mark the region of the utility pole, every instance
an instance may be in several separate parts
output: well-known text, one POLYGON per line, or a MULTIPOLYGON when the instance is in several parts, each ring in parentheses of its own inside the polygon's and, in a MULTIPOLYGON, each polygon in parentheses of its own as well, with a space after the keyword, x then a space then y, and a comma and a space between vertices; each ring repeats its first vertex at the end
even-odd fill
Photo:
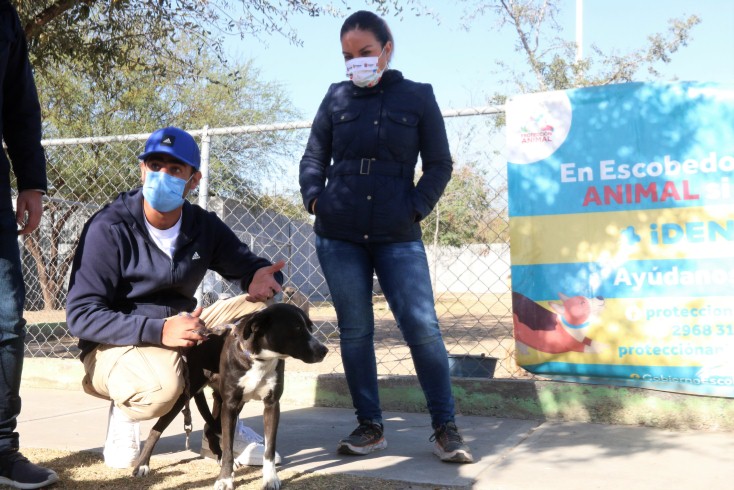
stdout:
POLYGON ((581 61, 583 57, 583 0, 576 0, 576 61, 577 63, 581 61))

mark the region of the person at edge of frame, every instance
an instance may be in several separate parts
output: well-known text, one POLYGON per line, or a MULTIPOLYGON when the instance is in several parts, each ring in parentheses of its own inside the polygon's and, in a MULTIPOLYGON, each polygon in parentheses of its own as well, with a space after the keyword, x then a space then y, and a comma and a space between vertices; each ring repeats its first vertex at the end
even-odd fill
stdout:
POLYGON ((41 142, 41 111, 28 53, 27 42, 17 13, 8 0, 0 0, 0 78, 2 85, 0 92, 0 106, 2 113, 0 132, 7 146, 7 154, 0 150, 0 466, 0 483, 23 489, 41 488, 57 482, 59 478, 55 471, 33 464, 20 452, 19 435, 16 431, 18 417, 21 411, 20 389, 25 347, 26 321, 23 317, 25 298, 25 288, 17 236, 30 234, 39 226, 43 212, 42 197, 47 191, 46 161, 41 142), (13 212, 10 179, 10 161, 17 181, 18 193, 15 212, 13 212))

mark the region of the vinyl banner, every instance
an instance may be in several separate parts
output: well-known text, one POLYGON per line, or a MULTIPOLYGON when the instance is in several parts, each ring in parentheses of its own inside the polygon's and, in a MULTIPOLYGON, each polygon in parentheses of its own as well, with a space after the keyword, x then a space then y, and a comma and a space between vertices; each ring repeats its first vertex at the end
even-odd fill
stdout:
POLYGON ((699 83, 646 84, 634 83, 516 96, 507 101, 507 137, 513 319, 517 363, 530 372, 558 379, 729 397, 734 397, 734 85, 699 83))

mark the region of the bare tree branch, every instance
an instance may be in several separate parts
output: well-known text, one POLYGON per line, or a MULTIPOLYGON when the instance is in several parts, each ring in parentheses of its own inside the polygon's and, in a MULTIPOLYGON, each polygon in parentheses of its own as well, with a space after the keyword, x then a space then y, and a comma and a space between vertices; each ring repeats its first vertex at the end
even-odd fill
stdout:
MULTIPOLYGON (((525 11, 517 6, 513 0, 499 0, 502 6, 509 17, 510 21, 514 26, 519 39, 527 58, 531 68, 535 75, 537 81, 542 90, 547 90, 543 75, 541 66, 535 55, 534 51, 530 46, 528 41, 527 34, 522 27, 522 22, 525 11)), ((539 41, 537 37, 540 31, 539 26, 537 27, 535 44, 537 45, 539 41)))
POLYGON ((463 0, 472 3, 472 7, 464 17, 464 21, 476 21, 481 14, 495 14, 495 23, 501 27, 509 24, 513 26, 517 42, 516 50, 524 54, 528 65, 523 69, 501 60, 497 61, 498 71, 509 74, 506 82, 512 83, 519 92, 558 90, 586 86, 627 82, 639 79, 646 73, 653 78, 659 76, 656 66, 670 62, 673 54, 686 45, 691 36, 691 29, 702 21, 695 15, 670 20, 667 32, 650 34, 645 45, 625 53, 605 53, 592 45, 593 56, 587 56, 582 60, 575 60, 575 43, 561 36, 562 29, 556 20, 561 0, 463 0))

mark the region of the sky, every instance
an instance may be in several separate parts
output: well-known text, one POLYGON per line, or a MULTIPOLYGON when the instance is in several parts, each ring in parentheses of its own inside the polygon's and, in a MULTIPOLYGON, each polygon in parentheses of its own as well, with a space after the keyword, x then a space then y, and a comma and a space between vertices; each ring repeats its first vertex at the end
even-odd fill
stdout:
MULTIPOLYGON (((440 107, 444 110, 486 105, 486 95, 498 92, 511 94, 511 88, 499 84, 503 77, 498 71, 496 59, 521 68, 526 63, 522 55, 514 50, 516 35, 509 26, 500 28, 489 14, 472 21, 466 29, 462 28, 462 21, 470 4, 453 0, 422 0, 423 5, 433 11, 440 21, 428 16, 416 17, 407 11, 402 17, 385 16, 395 38, 395 53, 391 66, 403 72, 405 78, 432 84, 440 107)), ((693 28, 690 43, 674 55, 670 64, 659 66, 663 80, 734 82, 734 0, 583 0, 583 51, 589 54, 592 43, 607 52, 622 53, 644 44, 650 34, 667 31, 668 19, 695 14, 703 21, 693 28)), ((279 82, 304 120, 311 120, 330 84, 346 79, 338 32, 345 17, 294 17, 292 23, 304 45, 298 47, 276 34, 257 39, 231 39, 226 42, 231 57, 240 61, 251 58, 265 80, 279 82)), ((562 0, 560 17, 564 39, 575 39, 575 0, 562 0)), ((365 1, 347 0, 353 11, 370 8, 365 1)))

